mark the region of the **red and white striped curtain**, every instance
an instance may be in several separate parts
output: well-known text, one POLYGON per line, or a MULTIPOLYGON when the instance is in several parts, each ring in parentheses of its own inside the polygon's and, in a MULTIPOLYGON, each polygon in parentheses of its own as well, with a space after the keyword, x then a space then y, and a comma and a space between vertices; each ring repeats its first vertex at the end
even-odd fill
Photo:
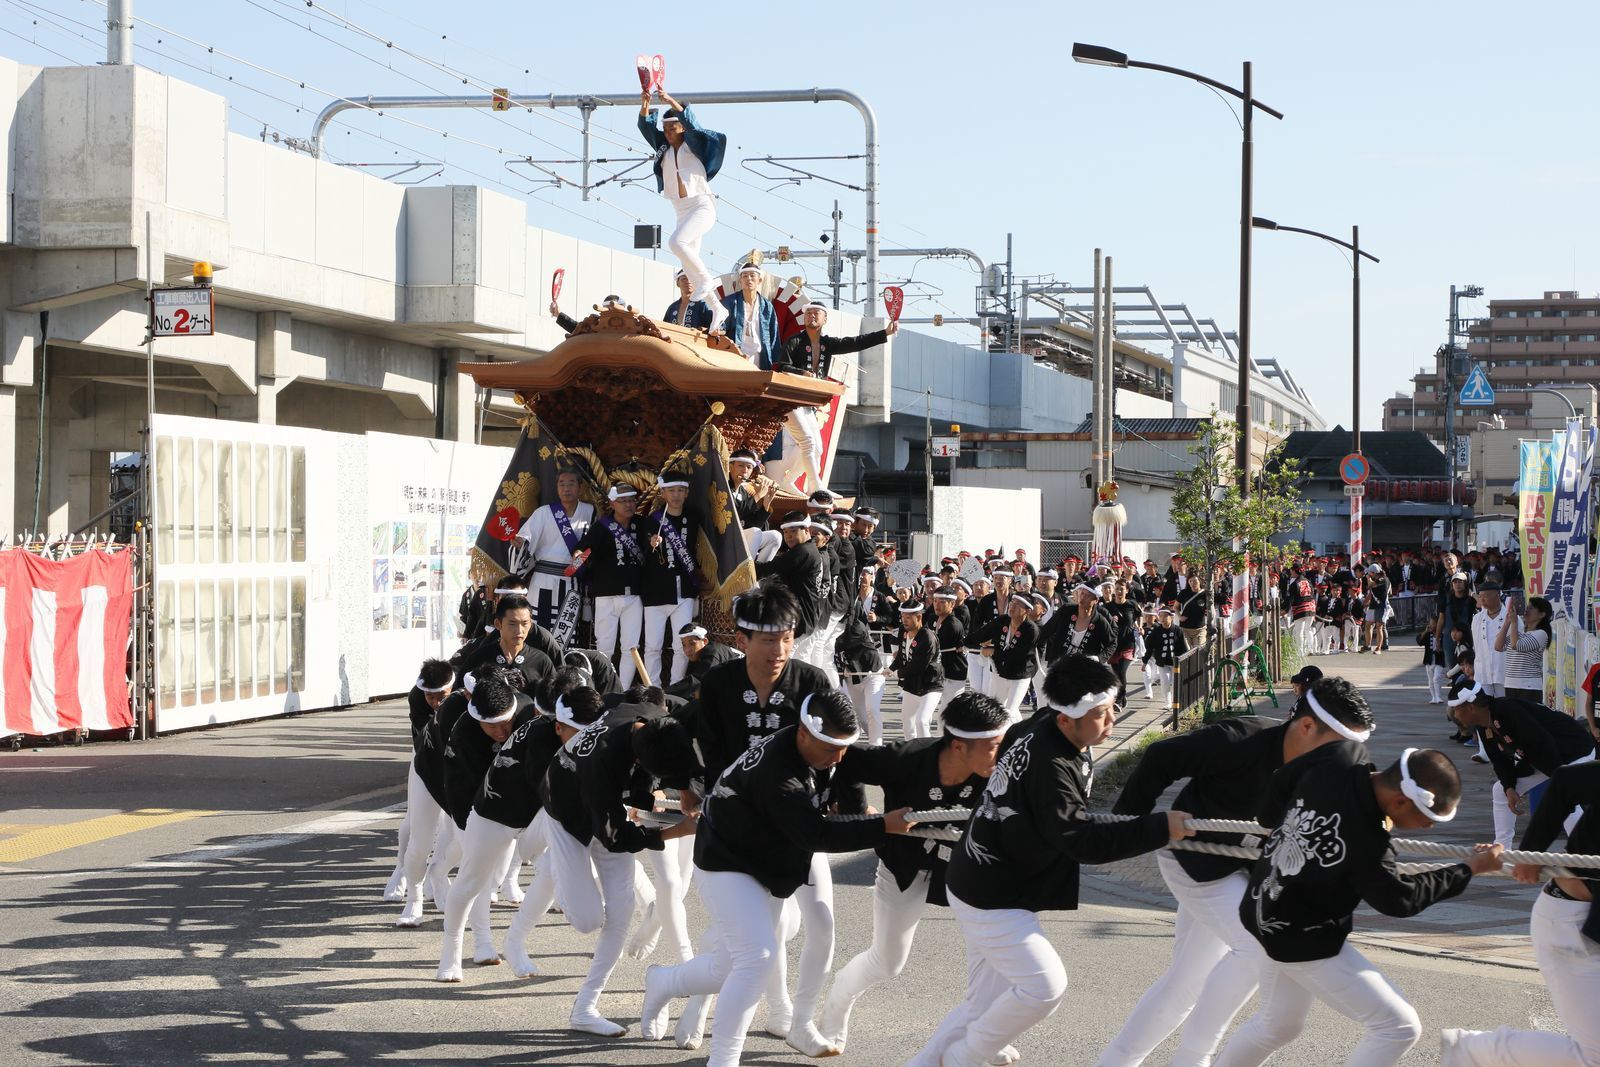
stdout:
POLYGON ((59 562, 19 549, 0 550, 0 706, 5 714, 0 734, 47 735, 74 729, 111 730, 132 726, 126 665, 133 593, 132 557, 130 552, 89 551, 59 562))

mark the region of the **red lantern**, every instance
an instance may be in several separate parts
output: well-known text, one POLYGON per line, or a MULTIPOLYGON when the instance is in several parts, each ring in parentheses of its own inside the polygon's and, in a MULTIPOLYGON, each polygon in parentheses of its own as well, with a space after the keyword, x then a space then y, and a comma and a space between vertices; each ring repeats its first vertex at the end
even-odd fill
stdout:
POLYGON ((1370 479, 1367 483, 1369 493, 1375 501, 1387 501, 1389 494, 1389 487, 1387 479, 1370 479))
POLYGON ((1470 506, 1475 505, 1478 498, 1478 491, 1476 487, 1470 485, 1465 487, 1461 495, 1465 503, 1470 506))

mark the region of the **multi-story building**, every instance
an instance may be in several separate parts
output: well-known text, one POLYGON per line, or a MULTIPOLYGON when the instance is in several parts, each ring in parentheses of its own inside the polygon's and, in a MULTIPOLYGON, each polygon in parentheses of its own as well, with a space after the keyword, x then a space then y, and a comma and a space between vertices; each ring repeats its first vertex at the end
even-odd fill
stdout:
POLYGON ((1438 349, 1430 367, 1414 376, 1412 394, 1400 393, 1384 402, 1383 429, 1423 432, 1442 448, 1446 446, 1446 410, 1452 403, 1457 468, 1479 491, 1474 513, 1477 519, 1515 516, 1514 492, 1518 438, 1543 437, 1564 424, 1569 405, 1547 391, 1557 389, 1587 421, 1596 415, 1595 387, 1600 384, 1600 296, 1584 298, 1574 291, 1546 291, 1541 298, 1490 300, 1489 316, 1464 322, 1466 364, 1482 367, 1496 395, 1492 406, 1462 406, 1458 395, 1466 376, 1459 364, 1453 378, 1454 394, 1446 394, 1446 348, 1438 349))

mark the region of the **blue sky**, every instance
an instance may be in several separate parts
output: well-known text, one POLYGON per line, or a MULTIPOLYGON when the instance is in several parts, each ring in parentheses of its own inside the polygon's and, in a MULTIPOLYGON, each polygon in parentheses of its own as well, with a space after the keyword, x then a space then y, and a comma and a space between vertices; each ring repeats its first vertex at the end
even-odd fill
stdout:
MULTIPOLYGON (((1068 54, 1077 39, 1237 83, 1241 60, 1254 61, 1257 95, 1287 117, 1257 120, 1256 214, 1343 235, 1354 222, 1381 264, 1363 269, 1363 427, 1377 428, 1380 407, 1444 341, 1449 284, 1480 283, 1489 297, 1533 297, 1550 288, 1597 292, 1600 143, 1592 134, 1600 8, 1584 3, 1431 5, 1357 2, 1317 7, 1283 4, 891 4, 816 2, 803 7, 612 4, 428 4, 399 0, 223 0, 206 6, 175 0, 136 0, 136 16, 152 20, 135 32, 138 61, 229 96, 237 131, 305 137, 327 94, 466 93, 497 84, 519 92, 611 92, 635 86, 634 53, 664 53, 670 91, 834 87, 856 90, 876 107, 882 133, 882 236, 887 246, 960 245, 997 260, 1014 231, 1018 272, 1087 284, 1095 246, 1116 256, 1118 283, 1146 285, 1231 329, 1237 324, 1238 124, 1216 94, 1166 74, 1076 66, 1068 54), (340 16, 396 46, 391 48, 330 16, 340 16)), ((353 164, 429 163, 436 181, 491 183, 529 197, 532 222, 628 248, 634 221, 668 221, 644 185, 617 189, 586 205, 574 190, 532 186, 515 158, 573 159, 578 145, 575 114, 428 112, 391 117, 346 114, 330 139, 330 155, 353 164)), ((860 246, 861 194, 818 182, 774 188, 740 165, 749 156, 859 153, 862 125, 845 104, 707 108, 702 118, 732 137, 713 254, 723 268, 751 246, 815 246, 836 194, 845 213, 845 244, 860 246)), ((1341 251, 1296 234, 1256 234, 1255 354, 1281 359, 1333 424, 1350 416, 1349 264, 1341 251)), ((98 62, 104 9, 96 0, 0 0, 0 52, 33 63, 98 62)), ((886 281, 912 276, 906 315, 971 314, 974 274, 961 262, 885 260, 886 281)), ((631 111, 602 112, 597 150, 620 156, 636 148, 631 111)), ((820 162, 815 169, 859 185, 859 161, 820 162)))

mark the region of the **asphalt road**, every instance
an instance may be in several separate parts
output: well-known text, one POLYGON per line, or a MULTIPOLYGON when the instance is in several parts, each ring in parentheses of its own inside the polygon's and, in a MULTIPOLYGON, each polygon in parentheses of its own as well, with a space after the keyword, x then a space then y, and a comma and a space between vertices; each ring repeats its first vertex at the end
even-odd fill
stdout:
MULTIPOLYGON (((702 1062, 705 1053, 570 1033, 563 1024, 587 961, 588 943, 552 915, 529 942, 545 975, 520 982, 504 967, 469 968, 464 985, 444 986, 431 981, 440 945, 437 914, 419 930, 398 930, 380 894, 392 864, 408 748, 403 709, 396 703, 233 727, 142 743, 0 755, 0 1013, 10 1021, 0 1032, 6 1063, 174 1064, 258 1061, 651 1064, 702 1062)), ((1062 1009, 1020 1043, 1027 1063, 1065 1067, 1089 1064, 1170 956, 1171 912, 1113 878, 1090 875, 1081 911, 1051 915, 1045 923, 1067 962, 1072 985, 1062 1009)), ((1515 968, 1374 949, 1369 953, 1419 1008, 1427 1033, 1406 1063, 1437 1063, 1436 1031, 1443 1026, 1555 1026, 1554 1014, 1537 974, 1515 968)), ((946 912, 935 910, 921 925, 908 974, 862 999, 844 1062, 891 1065, 911 1055, 962 991, 964 972, 959 934, 946 912)), ((837 966, 865 947, 870 935, 871 856, 837 858, 837 966)), ((1335 1064, 1356 1044, 1360 1028, 1320 1007, 1284 1062, 1335 1064)), ((623 958, 601 1009, 636 1030, 644 963, 623 958)), ((750 1038, 745 1062, 767 1064, 807 1062, 764 1034, 750 1038)), ((511 913, 495 910, 497 933, 511 913)), ((691 926, 704 925, 695 899, 691 926)))

